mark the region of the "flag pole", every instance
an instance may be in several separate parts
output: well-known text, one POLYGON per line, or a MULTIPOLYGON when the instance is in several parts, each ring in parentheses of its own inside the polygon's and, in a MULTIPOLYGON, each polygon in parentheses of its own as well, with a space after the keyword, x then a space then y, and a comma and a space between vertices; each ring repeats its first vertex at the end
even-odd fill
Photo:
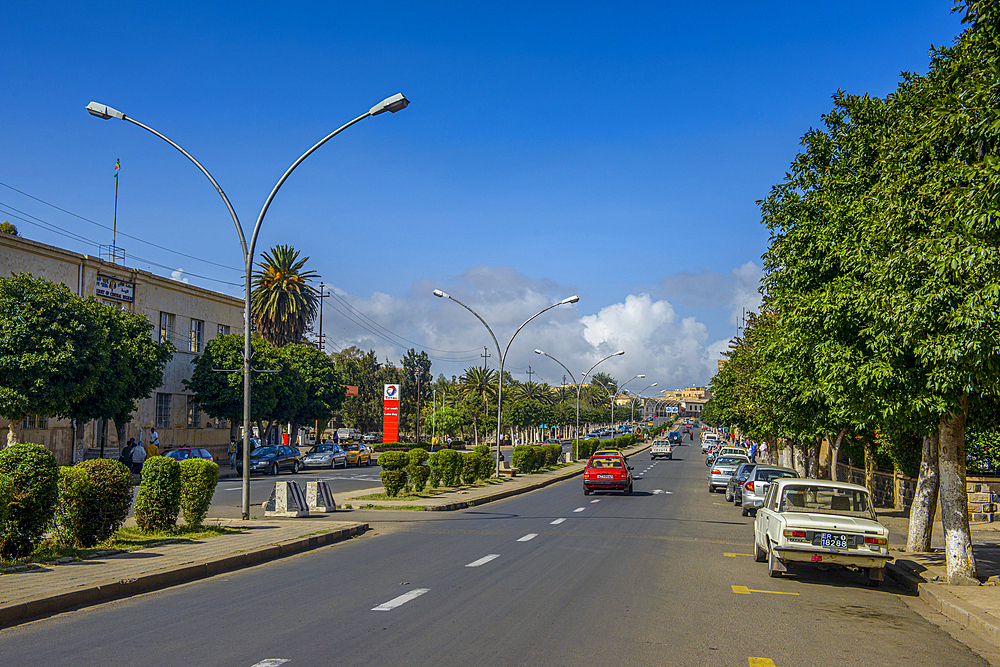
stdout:
MULTIPOLYGON (((112 251, 113 257, 116 249, 116 226, 117 210, 118 188, 118 174, 120 166, 120 159, 116 160, 115 175, 116 186, 115 189, 114 215, 113 222, 113 230, 112 251)), ((111 261, 114 262, 114 256, 111 261)))

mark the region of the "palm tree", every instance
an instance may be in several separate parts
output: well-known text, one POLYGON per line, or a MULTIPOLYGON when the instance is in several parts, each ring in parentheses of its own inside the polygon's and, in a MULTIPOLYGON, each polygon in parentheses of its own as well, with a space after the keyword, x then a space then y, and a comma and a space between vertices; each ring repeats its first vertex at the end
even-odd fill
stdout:
POLYGON ((310 270, 303 271, 302 267, 309 258, 298 259, 299 252, 290 246, 278 245, 269 252, 265 252, 252 277, 251 313, 257 332, 275 347, 282 347, 290 343, 299 343, 303 341, 305 332, 314 318, 318 303, 316 289, 308 283, 318 277, 318 273, 310 270))
POLYGON ((542 405, 553 405, 557 399, 557 395, 553 389, 548 384, 529 381, 524 383, 520 383, 514 386, 511 391, 512 398, 517 399, 524 399, 534 401, 542 405))

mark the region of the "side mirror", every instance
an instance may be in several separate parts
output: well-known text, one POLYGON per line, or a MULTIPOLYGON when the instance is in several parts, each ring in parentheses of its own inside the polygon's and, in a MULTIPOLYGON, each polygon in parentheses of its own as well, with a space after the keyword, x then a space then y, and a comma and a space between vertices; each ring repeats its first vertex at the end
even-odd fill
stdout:
POLYGON ((629 466, 628 469, 630 470, 634 470, 634 467, 633 466, 629 466))

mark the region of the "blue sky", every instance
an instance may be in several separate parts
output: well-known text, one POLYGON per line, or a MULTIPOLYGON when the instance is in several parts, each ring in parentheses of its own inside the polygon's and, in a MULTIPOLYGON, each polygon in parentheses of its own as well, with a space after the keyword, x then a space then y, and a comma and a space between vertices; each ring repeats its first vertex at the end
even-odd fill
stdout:
MULTIPOLYGON (((128 239, 119 239, 133 265, 237 295, 242 261, 235 231, 220 198, 194 166, 160 139, 129 123, 96 120, 83 110, 91 99, 108 104, 172 137, 200 160, 223 186, 249 232, 268 192, 287 167, 318 139, 394 92, 402 92, 413 102, 405 111, 367 119, 335 138, 303 163, 279 192, 263 224, 258 251, 282 242, 298 248, 344 301, 390 331, 433 350, 435 373, 458 374, 490 340, 482 326, 460 307, 429 295, 436 286, 466 302, 492 324, 503 345, 519 324, 541 308, 575 292, 581 302, 549 312, 517 336, 507 364, 521 380, 529 363, 545 381, 560 382, 562 371, 531 352, 539 346, 578 372, 619 347, 627 354, 602 366, 621 379, 643 372, 661 388, 706 382, 742 308, 756 305, 755 287, 768 237, 754 202, 780 181, 806 129, 819 123, 836 89, 882 96, 894 89, 901 70, 926 71, 930 45, 949 43, 962 29, 947 0, 743 3, 433 3, 34 3, 7 0, 0 60, 5 102, 0 108, 0 182, 104 225, 112 222, 115 159, 121 159, 118 229, 144 240, 231 268, 222 268, 128 239)), ((0 218, 12 221, 29 238, 93 255, 111 233, 0 186, 0 218), (78 236, 71 239, 24 220, 25 213, 78 236)), ((404 350, 329 309, 323 320, 331 350, 353 344, 396 360, 404 350)))

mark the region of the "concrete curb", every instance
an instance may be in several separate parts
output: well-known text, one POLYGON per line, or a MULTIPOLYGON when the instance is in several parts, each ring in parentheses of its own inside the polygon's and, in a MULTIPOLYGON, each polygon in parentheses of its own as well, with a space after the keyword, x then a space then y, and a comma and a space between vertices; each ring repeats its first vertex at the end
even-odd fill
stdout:
POLYGON ((219 557, 200 563, 149 573, 136 578, 111 581, 86 588, 53 595, 43 598, 0 607, 0 630, 32 619, 132 596, 264 563, 342 541, 369 530, 368 524, 357 524, 350 527, 261 547, 237 554, 219 557))
POLYGON ((981 638, 1000 648, 1000 619, 973 604, 961 599, 946 589, 944 585, 927 582, 918 574, 909 568, 904 560, 886 564, 886 574, 918 596, 934 610, 961 624, 981 638))

